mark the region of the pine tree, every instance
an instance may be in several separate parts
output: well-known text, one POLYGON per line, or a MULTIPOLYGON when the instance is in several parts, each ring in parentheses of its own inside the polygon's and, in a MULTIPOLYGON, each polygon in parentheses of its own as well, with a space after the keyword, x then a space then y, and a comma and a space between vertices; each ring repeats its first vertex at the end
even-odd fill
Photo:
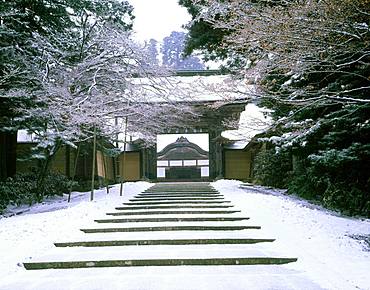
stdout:
POLYGON ((148 64, 152 66, 158 66, 159 64, 159 60, 158 43, 159 42, 154 39, 150 39, 147 45, 148 52, 149 56, 149 62, 148 64))
POLYGON ((172 31, 170 36, 163 38, 163 44, 161 48, 161 51, 163 55, 162 60, 163 65, 175 69, 179 69, 187 70, 185 69, 196 70, 204 70, 204 63, 203 65, 198 57, 192 56, 185 57, 184 52, 185 43, 186 35, 184 32, 180 32, 172 31))
POLYGON ((286 185, 293 191, 320 199, 325 205, 349 210, 353 213, 370 214, 370 171, 368 166, 370 157, 368 146, 370 139, 369 122, 370 92, 369 19, 370 10, 368 0, 290 1, 241 1, 204 0, 188 1, 183 0, 182 4, 192 11, 193 19, 190 25, 188 49, 204 49, 221 59, 225 57, 225 49, 230 62, 236 69, 239 76, 253 76, 260 92, 258 99, 260 105, 274 110, 275 125, 266 134, 266 141, 270 141, 276 148, 276 154, 290 154, 294 156, 296 171, 286 178, 286 185), (199 42, 198 26, 207 25, 218 31, 222 32, 219 39, 203 38, 206 43, 199 42))

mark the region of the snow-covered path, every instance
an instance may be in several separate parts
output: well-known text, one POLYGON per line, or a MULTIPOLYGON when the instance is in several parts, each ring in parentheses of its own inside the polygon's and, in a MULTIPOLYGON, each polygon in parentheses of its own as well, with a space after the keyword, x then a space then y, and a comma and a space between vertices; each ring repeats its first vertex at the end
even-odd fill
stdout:
MULTIPOLYGON (((367 289, 369 284, 370 255, 359 242, 348 236, 354 234, 370 234, 370 222, 334 216, 324 211, 310 208, 296 200, 278 194, 268 195, 238 188, 241 183, 234 181, 220 181, 212 184, 242 212, 232 214, 232 216, 249 216, 252 220, 236 222, 242 225, 262 225, 262 230, 255 230, 216 232, 205 231, 191 232, 187 231, 171 232, 140 232, 93 234, 94 240, 135 239, 167 239, 194 238, 276 238, 275 242, 250 245, 185 245, 179 253, 178 246, 165 245, 151 246, 106 247, 97 251, 90 248, 74 248, 62 249, 54 247, 53 242, 93 240, 91 236, 80 231, 80 228, 107 227, 103 224, 93 224, 94 219, 107 219, 106 212, 112 212, 114 208, 150 186, 147 182, 126 184, 124 197, 119 197, 117 186, 107 196, 103 190, 98 192, 96 201, 92 202, 85 201, 81 202, 81 198, 88 200, 88 194, 77 199, 65 209, 65 202, 53 203, 43 206, 33 207, 29 213, 0 220, 0 250, 2 254, 0 289, 195 289, 367 289), (97 255, 105 259, 130 258, 194 257, 253 256, 275 256, 298 257, 298 262, 279 266, 201 266, 108 268, 26 271, 20 263, 38 260, 61 258, 68 260, 72 258, 87 259, 97 255)), ((220 222, 226 226, 236 223, 220 222)), ((154 226, 153 222, 140 224, 154 226)), ((167 221, 167 225, 176 225, 167 221)), ((209 225, 215 222, 204 222, 209 225)))

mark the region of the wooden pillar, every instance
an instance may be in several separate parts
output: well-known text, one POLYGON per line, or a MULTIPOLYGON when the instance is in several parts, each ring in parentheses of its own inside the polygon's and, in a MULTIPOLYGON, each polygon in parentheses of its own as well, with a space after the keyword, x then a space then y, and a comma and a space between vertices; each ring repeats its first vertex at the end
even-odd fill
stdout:
POLYGON ((219 179, 223 177, 223 165, 222 146, 216 140, 216 139, 221 133, 221 131, 217 130, 211 130, 208 132, 209 136, 209 178, 212 179, 219 179))
POLYGON ((111 157, 112 162, 113 176, 113 181, 116 182, 117 182, 117 174, 118 176, 117 166, 118 162, 117 161, 118 157, 111 157))
POLYGON ((91 202, 94 198, 94 192, 95 174, 96 156, 96 127, 94 124, 94 130, 93 147, 93 152, 92 156, 93 156, 92 160, 92 164, 91 181, 91 191, 90 200, 91 202))
POLYGON ((156 166, 157 158, 156 145, 147 149, 147 169, 148 167, 147 173, 147 177, 152 180, 156 180, 157 177, 156 172, 156 166))
POLYGON ((218 174, 217 169, 216 153, 217 149, 215 141, 216 135, 214 131, 210 131, 209 134, 209 178, 212 180, 216 178, 218 174))
POLYGON ((147 178, 147 159, 146 148, 143 148, 141 151, 141 160, 140 164, 141 176, 142 176, 141 178, 142 180, 146 180, 147 178))

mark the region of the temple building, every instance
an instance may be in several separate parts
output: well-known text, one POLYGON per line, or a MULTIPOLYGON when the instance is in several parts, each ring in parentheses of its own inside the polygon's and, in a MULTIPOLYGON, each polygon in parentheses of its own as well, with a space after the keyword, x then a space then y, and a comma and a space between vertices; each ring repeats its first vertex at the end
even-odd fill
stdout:
POLYGON ((208 180, 209 176, 209 152, 204 150, 197 145, 191 142, 185 137, 181 136, 175 142, 168 145, 162 150, 157 153, 157 180, 208 180))
MULTIPOLYGON (((217 72, 209 71, 188 72, 177 72, 177 77, 181 77, 177 81, 189 87, 197 86, 196 79, 206 83, 215 83, 221 91, 230 94, 230 101, 225 101, 216 94, 203 90, 203 86, 199 84, 199 93, 196 89, 191 100, 187 101, 197 118, 184 119, 183 124, 169 124, 157 132, 158 135, 170 135, 175 134, 181 137, 158 152, 156 144, 146 144, 140 139, 127 141, 124 149, 117 145, 105 144, 100 139, 95 156, 92 154, 92 142, 84 142, 80 144, 78 149, 67 146, 63 146, 54 157, 50 166, 50 170, 64 174, 77 180, 91 180, 93 160, 96 161, 95 173, 96 180, 102 180, 107 183, 142 180, 153 181, 174 181, 187 180, 192 181, 215 180, 222 178, 245 180, 253 180, 253 160, 261 146, 255 142, 241 144, 221 135, 224 131, 238 130, 241 114, 245 112, 246 104, 250 101, 245 97, 252 88, 246 87, 245 94, 234 96, 226 77, 219 76, 217 72), (189 134, 207 134, 208 144, 207 151, 185 138, 189 134), (119 148, 123 151, 117 154, 119 148)), ((31 149, 35 146, 34 142, 27 140, 23 141, 19 140, 12 158, 18 173, 29 172, 34 168, 39 168, 39 161, 30 159, 31 149)), ((248 126, 256 127, 255 121, 252 116, 247 122, 248 126)), ((174 102, 182 102, 175 98, 174 102)))

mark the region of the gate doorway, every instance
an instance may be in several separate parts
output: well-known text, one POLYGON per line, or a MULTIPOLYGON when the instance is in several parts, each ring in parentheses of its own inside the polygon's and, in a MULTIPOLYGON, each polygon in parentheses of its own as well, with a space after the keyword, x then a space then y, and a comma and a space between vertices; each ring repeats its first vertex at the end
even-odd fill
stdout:
POLYGON ((208 134, 201 134, 165 134, 157 136, 157 179, 160 181, 202 181, 209 180, 209 138, 208 134))

